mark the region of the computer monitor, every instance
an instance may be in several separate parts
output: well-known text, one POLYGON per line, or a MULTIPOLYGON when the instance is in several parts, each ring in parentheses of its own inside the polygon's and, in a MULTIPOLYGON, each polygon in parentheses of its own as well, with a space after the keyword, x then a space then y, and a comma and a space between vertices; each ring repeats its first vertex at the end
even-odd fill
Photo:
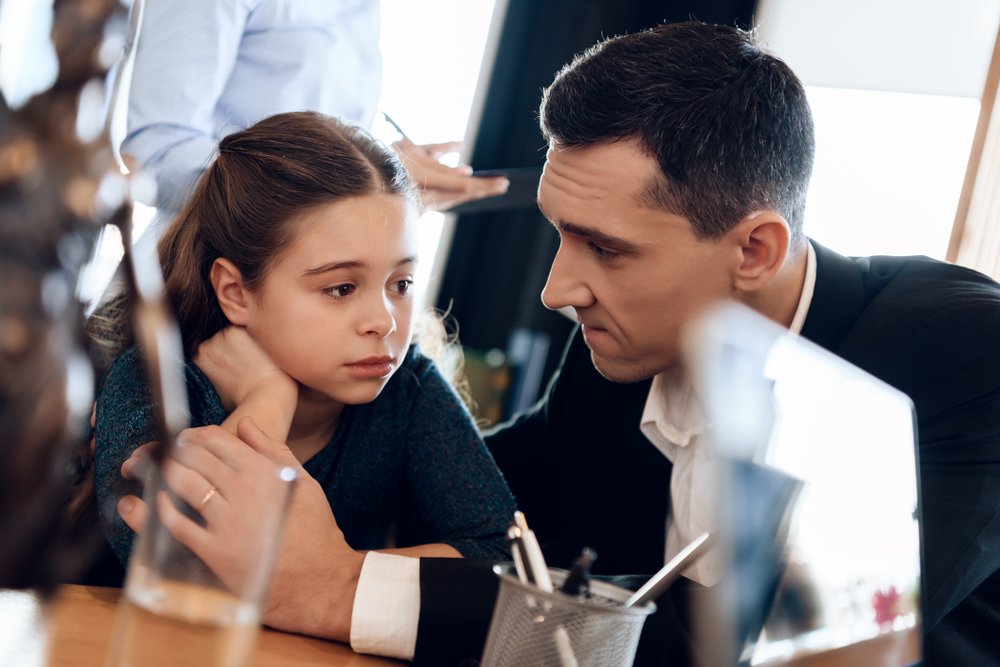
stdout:
POLYGON ((726 574, 696 612, 702 654, 708 664, 797 665, 823 664, 910 665, 920 661, 920 540, 915 412, 908 396, 847 362, 743 306, 728 303, 713 310, 686 333, 686 353, 692 363, 694 383, 707 419, 706 442, 714 449, 718 490, 718 557, 726 574))

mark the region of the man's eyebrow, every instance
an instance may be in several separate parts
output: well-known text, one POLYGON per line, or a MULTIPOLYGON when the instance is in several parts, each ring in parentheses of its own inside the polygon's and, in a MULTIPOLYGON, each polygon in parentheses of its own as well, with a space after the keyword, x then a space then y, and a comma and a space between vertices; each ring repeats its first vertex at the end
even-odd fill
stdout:
POLYGON ((563 221, 556 221, 552 223, 562 232, 569 233, 590 241, 600 246, 623 253, 635 253, 639 251, 639 246, 632 242, 616 237, 611 236, 596 230, 563 221))
MULTIPOLYGON (((332 262, 314 268, 308 269, 303 272, 303 277, 309 277, 317 275, 342 269, 365 268, 369 265, 361 260, 348 260, 344 261, 332 262)), ((400 260, 395 266, 396 269, 406 264, 417 262, 417 256, 409 256, 400 260)))

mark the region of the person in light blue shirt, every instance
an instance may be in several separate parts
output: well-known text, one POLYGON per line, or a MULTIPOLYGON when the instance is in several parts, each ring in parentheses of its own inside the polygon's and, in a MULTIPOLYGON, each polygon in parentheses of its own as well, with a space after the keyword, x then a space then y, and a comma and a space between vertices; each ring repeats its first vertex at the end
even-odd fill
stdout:
MULTIPOLYGON (((154 177, 157 187, 155 201, 147 202, 159 208, 158 227, 180 210, 198 177, 212 159, 219 140, 268 116, 287 111, 317 111, 368 128, 372 123, 381 87, 381 55, 379 51, 380 8, 378 0, 144 0, 135 4, 133 12, 141 12, 134 41, 134 58, 125 137, 120 149, 123 156, 154 177)), ((443 146, 418 146, 404 140, 395 146, 415 181, 423 187, 425 204, 453 203, 504 192, 507 179, 471 178, 467 167, 451 168, 438 162, 443 146)))

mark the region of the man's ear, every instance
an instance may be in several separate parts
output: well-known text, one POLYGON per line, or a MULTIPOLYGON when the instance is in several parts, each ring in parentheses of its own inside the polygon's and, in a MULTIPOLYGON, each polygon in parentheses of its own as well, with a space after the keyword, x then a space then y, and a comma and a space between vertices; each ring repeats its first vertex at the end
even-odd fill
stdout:
POLYGON ((212 264, 209 277, 219 305, 227 319, 234 325, 245 326, 249 323, 250 318, 249 307, 253 296, 245 286, 240 271, 232 262, 224 258, 216 258, 212 264))
POLYGON ((782 215, 773 211, 758 211, 743 219, 730 233, 740 247, 741 261, 734 277, 734 286, 739 292, 750 293, 759 291, 781 270, 788 255, 791 237, 789 225, 782 215))

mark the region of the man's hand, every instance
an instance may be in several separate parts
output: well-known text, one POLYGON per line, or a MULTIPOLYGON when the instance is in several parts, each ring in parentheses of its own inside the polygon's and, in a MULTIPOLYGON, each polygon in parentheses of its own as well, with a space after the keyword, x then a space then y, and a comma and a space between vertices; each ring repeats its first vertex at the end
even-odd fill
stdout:
MULTIPOLYGON (((320 485, 303 469, 285 444, 267 437, 248 417, 237 423, 238 438, 216 426, 184 430, 163 471, 167 482, 177 494, 197 509, 213 486, 216 490, 200 509, 207 525, 201 526, 179 512, 169 501, 159 503, 161 521, 175 538, 194 552, 225 581, 238 582, 249 570, 260 550, 253 548, 258 517, 280 500, 280 487, 274 483, 276 467, 289 466, 299 475, 285 522, 284 533, 263 620, 274 628, 349 642, 354 597, 365 553, 355 551, 347 544, 320 485)), ((141 532, 149 510, 140 499, 127 495, 119 504, 119 514, 134 531, 141 532)), ((135 462, 131 457, 123 466, 123 474, 134 472, 135 462)))
POLYGON ((503 176, 489 177, 472 177, 472 169, 467 165, 451 167, 440 162, 441 155, 458 151, 461 147, 461 142, 449 142, 437 144, 418 145, 405 138, 391 144, 402 160, 412 180, 419 186, 424 207, 428 210, 442 211, 461 203, 505 193, 509 186, 508 180, 503 176))

